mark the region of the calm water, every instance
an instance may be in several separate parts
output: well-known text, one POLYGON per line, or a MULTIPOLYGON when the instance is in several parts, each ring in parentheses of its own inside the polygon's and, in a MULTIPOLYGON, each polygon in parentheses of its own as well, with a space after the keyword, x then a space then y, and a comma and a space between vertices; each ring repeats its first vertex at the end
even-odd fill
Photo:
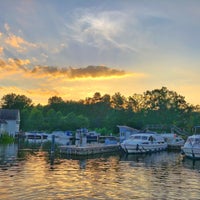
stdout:
POLYGON ((150 200, 157 199, 175 199, 186 200, 193 199, 195 200, 200 199, 200 161, 194 162, 188 159, 182 160, 179 152, 163 152, 150 155, 142 155, 138 156, 132 155, 111 155, 94 157, 85 159, 63 158, 55 158, 54 163, 50 162, 49 153, 42 150, 35 151, 25 150, 18 150, 18 145, 10 145, 8 146, 0 146, 0 200, 31 200, 33 199, 42 200, 46 199, 51 200, 74 199, 120 199, 146 199, 150 200))

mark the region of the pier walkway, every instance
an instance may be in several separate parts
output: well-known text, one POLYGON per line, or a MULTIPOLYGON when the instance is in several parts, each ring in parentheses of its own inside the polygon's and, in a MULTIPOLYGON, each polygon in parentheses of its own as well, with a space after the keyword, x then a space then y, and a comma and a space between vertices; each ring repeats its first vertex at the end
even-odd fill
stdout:
POLYGON ((92 144, 94 145, 79 146, 73 145, 61 146, 60 149, 60 153, 71 155, 90 155, 102 153, 117 152, 121 151, 121 146, 118 144, 112 144, 108 145, 102 144, 92 144))

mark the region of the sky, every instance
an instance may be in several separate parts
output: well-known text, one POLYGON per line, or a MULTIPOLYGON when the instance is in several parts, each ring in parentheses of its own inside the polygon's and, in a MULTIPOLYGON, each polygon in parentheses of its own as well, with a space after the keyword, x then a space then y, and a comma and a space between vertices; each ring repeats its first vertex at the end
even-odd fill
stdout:
POLYGON ((57 96, 65 100, 78 100, 93 96, 96 91, 102 95, 107 94, 113 95, 118 92, 126 97, 136 94, 142 94, 148 90, 160 89, 163 87, 176 92, 184 97, 187 102, 194 105, 200 105, 200 62, 200 0, 89 0, 0 0, 0 98, 7 94, 13 93, 27 96, 36 104, 47 104, 50 97, 57 96))

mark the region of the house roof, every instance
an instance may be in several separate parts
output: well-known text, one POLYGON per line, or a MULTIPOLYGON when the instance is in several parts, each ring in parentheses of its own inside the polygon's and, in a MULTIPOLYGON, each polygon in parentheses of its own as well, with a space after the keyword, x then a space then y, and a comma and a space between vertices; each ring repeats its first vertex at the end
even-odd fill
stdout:
POLYGON ((1 119, 0 120, 0 124, 7 124, 7 122, 5 120, 1 119))
POLYGON ((128 126, 122 125, 118 125, 116 126, 120 129, 125 129, 131 131, 138 131, 138 130, 128 126))
POLYGON ((18 118, 19 110, 15 109, 0 109, 0 120, 17 120, 18 118))

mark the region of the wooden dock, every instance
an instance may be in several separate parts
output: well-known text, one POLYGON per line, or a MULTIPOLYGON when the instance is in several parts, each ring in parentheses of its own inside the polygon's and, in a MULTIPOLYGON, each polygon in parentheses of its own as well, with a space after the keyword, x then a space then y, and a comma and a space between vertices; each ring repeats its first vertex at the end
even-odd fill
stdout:
POLYGON ((71 155, 91 155, 103 153, 116 152, 122 151, 121 150, 121 146, 118 144, 104 145, 106 144, 93 144, 95 145, 78 146, 73 145, 63 146, 60 147, 60 153, 71 155))

